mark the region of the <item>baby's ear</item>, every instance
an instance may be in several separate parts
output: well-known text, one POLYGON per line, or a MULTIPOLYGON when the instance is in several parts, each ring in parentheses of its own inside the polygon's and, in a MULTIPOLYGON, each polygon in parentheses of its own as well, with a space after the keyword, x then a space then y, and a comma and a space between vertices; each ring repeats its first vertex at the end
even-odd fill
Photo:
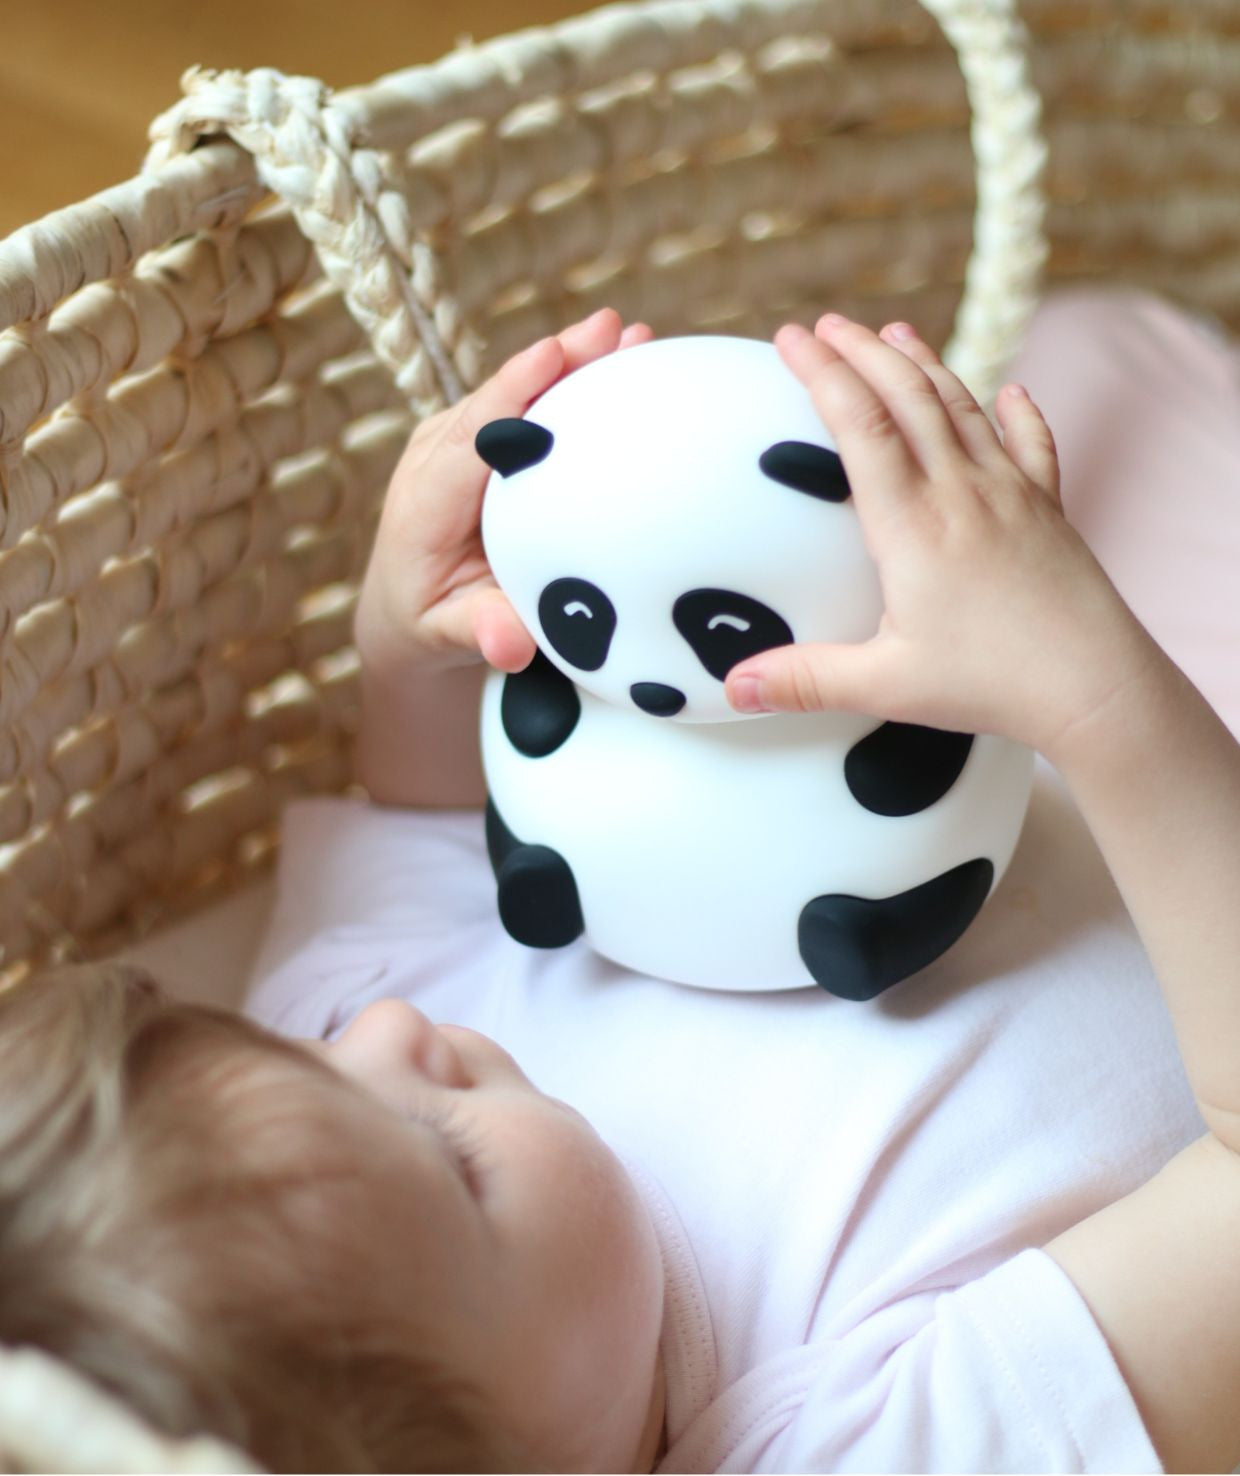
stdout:
POLYGON ((507 477, 542 461, 550 452, 554 443, 554 437, 550 431, 534 422, 518 418, 502 418, 490 422, 483 426, 475 438, 475 448, 482 459, 502 476, 507 477))

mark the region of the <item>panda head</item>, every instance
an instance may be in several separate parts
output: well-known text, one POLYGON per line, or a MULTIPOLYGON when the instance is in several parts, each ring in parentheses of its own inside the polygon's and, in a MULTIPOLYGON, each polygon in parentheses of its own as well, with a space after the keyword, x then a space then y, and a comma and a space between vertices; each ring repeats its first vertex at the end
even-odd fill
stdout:
POLYGON ((697 722, 739 719, 723 692, 727 670, 750 655, 793 641, 861 641, 875 634, 882 608, 876 568, 865 549, 840 460, 805 387, 783 362, 773 344, 738 338, 704 336, 652 341, 599 359, 554 384, 521 418, 492 421, 476 436, 477 451, 493 470, 481 510, 484 548, 497 581, 547 657, 582 688, 609 703, 640 709, 655 718, 697 722))

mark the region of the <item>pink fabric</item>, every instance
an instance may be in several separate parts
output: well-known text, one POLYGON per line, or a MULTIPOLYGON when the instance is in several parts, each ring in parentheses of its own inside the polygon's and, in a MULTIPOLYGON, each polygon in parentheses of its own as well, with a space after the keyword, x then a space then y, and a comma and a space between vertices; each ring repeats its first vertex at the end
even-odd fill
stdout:
POLYGON ((1010 375, 1027 386, 1049 421, 1060 451, 1065 509, 1137 616, 1210 701, 1234 733, 1240 734, 1240 348, 1217 329, 1149 295, 1132 291, 1080 291, 1050 297, 1040 310, 1010 375))

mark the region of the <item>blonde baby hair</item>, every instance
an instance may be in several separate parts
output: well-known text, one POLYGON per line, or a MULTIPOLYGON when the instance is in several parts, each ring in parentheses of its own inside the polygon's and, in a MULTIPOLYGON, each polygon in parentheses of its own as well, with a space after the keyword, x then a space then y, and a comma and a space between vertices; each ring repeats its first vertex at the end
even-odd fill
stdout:
POLYGON ((235 1014, 169 999, 144 970, 116 963, 87 963, 46 971, 0 997, 0 1342, 44 1349, 129 1404, 155 1428, 175 1437, 207 1432, 246 1450, 270 1471, 471 1471, 530 1469, 490 1418, 479 1396, 435 1361, 432 1330, 417 1332, 385 1315, 382 1295, 367 1295, 365 1230, 348 1203, 358 1177, 332 1141, 321 1087, 354 1091, 329 1066, 235 1014))

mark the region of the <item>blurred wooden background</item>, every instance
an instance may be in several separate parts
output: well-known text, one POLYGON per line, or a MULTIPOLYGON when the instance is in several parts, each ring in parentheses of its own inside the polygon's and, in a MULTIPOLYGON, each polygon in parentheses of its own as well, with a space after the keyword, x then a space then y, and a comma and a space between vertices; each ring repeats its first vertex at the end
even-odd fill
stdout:
POLYGON ((445 5, 426 0, 33 0, 24 4, 3 0, 5 45, 0 50, 0 137, 5 141, 0 176, 0 234, 135 174, 145 151, 147 123, 180 96, 179 76, 190 64, 246 69, 267 64, 287 73, 314 75, 336 88, 366 82, 383 73, 438 58, 466 34, 478 41, 523 27, 549 23, 592 8, 588 0, 453 0, 445 5))

